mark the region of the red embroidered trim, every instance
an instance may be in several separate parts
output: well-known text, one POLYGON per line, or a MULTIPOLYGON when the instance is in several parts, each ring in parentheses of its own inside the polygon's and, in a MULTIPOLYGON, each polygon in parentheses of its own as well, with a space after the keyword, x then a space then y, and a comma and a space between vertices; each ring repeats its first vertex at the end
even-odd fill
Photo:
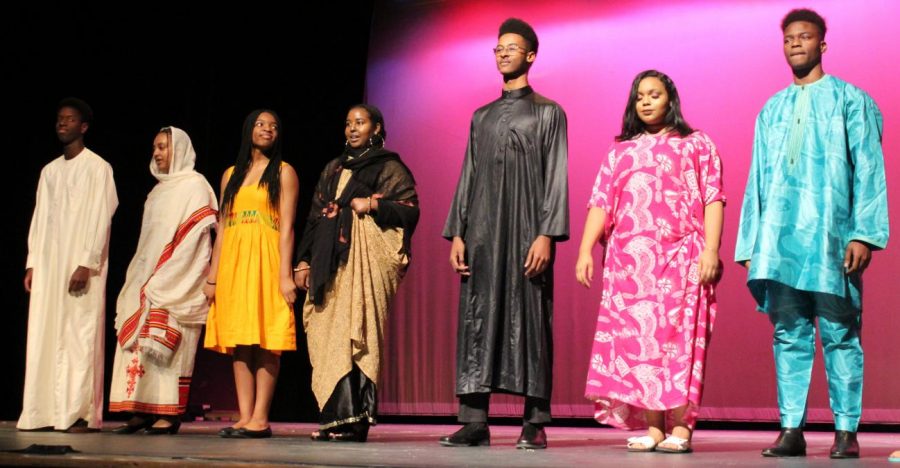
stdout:
MULTIPOLYGON (((204 206, 196 211, 183 223, 179 227, 176 231, 174 238, 164 249, 160 257, 154 270, 154 274, 170 259, 174 250, 186 236, 200 221, 208 216, 215 216, 217 212, 208 206, 204 206)), ((129 341, 135 332, 142 312, 144 308, 146 298, 144 291, 146 283, 141 287, 140 298, 140 303, 138 310, 124 322, 118 336, 119 345, 123 347, 125 342, 129 341)))

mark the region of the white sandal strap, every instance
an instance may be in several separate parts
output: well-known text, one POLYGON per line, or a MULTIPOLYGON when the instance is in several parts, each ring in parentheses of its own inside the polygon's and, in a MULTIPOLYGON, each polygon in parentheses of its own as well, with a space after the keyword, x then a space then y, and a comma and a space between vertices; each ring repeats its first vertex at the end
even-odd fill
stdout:
POLYGON ((686 439, 672 435, 670 435, 659 444, 664 445, 669 445, 677 447, 678 449, 682 449, 686 448, 690 440, 686 439))
POLYGON ((649 436, 642 436, 638 437, 631 437, 627 439, 628 445, 630 447, 633 445, 640 445, 644 447, 655 447, 657 444, 656 440, 649 436))

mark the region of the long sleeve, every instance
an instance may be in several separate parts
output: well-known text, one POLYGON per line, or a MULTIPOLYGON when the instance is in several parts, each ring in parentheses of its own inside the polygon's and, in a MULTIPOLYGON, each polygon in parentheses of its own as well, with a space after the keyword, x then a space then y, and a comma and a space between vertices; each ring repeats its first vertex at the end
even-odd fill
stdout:
POLYGON ((389 200, 379 200, 378 204, 379 206, 378 211, 373 214, 374 221, 382 228, 396 227, 407 228, 414 228, 417 224, 419 217, 419 208, 417 203, 407 202, 400 202, 389 200))
POLYGON ((476 145, 475 121, 474 116, 470 127, 469 138, 461 172, 456 190, 443 231, 442 236, 451 241, 455 237, 464 237, 467 229, 469 206, 471 199, 471 192, 474 184, 476 167, 475 162, 475 155, 478 149, 476 145))
POLYGON ((107 247, 112 218, 118 205, 118 200, 111 166, 104 162, 94 173, 90 184, 92 195, 87 208, 81 221, 83 227, 88 230, 84 243, 80 252, 73 252, 76 256, 77 264, 97 272, 101 267, 104 254, 107 247))
POLYGON ((373 213, 373 219, 382 228, 398 227, 411 231, 415 229, 419 218, 418 198, 413 177, 405 166, 398 162, 391 161, 386 163, 378 179, 376 193, 382 194, 384 198, 378 199, 378 210, 373 213))
POLYGON ((847 134, 850 157, 853 165, 851 219, 850 231, 847 240, 863 241, 878 250, 886 247, 889 235, 889 228, 884 160, 881 143, 883 127, 882 115, 873 100, 866 95, 861 95, 848 98, 847 121, 847 134))
POLYGON ((765 145, 766 140, 764 134, 766 126, 762 112, 756 121, 752 154, 752 160, 744 195, 735 250, 735 262, 742 263, 751 259, 759 231, 760 216, 762 207, 761 202, 760 183, 761 169, 766 150, 765 145))
POLYGON ((26 263, 26 269, 34 268, 38 256, 43 247, 40 243, 45 239, 48 215, 49 195, 46 185, 46 169, 40 175, 36 196, 35 207, 29 231, 28 242, 28 251, 26 263))
POLYGON ((567 121, 563 109, 556 105, 549 107, 550 116, 547 123, 544 144, 544 198, 541 210, 541 221, 538 233, 550 237, 557 241, 566 241, 569 236, 567 153, 567 121))

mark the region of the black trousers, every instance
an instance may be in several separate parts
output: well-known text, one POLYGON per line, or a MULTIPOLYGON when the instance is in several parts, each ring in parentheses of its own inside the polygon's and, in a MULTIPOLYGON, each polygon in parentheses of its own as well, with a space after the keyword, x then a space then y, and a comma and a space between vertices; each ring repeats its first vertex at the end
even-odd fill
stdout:
MULTIPOLYGON (((459 395, 460 408, 459 409, 458 421, 462 423, 487 422, 490 398, 491 393, 473 393, 459 395)), ((537 424, 545 424, 551 422, 550 407, 550 401, 546 399, 526 396, 524 407, 523 421, 528 423, 537 424)))

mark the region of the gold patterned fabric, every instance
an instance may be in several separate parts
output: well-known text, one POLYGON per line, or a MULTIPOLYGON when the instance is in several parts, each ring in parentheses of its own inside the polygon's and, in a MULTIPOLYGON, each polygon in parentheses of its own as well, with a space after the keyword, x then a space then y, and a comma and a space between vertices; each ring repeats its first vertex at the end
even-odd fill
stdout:
MULTIPOLYGON (((403 247, 403 228, 381 228, 371 215, 353 216, 349 257, 346 263, 339 266, 333 281, 327 285, 323 305, 317 306, 307 297, 303 310, 303 324, 307 334, 310 359, 313 368, 312 389, 322 410, 340 379, 349 373, 355 363, 371 382, 378 383, 382 349, 388 309, 408 263, 408 258, 403 247)), ((353 171, 345 169, 341 174, 337 192, 341 194, 353 171)))

